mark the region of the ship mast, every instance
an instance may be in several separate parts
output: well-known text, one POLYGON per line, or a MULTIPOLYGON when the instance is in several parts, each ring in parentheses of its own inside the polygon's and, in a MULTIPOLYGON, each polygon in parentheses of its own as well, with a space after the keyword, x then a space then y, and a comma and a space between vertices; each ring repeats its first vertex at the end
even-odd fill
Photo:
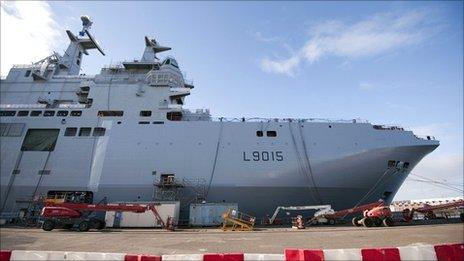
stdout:
POLYGON ((146 47, 143 54, 141 61, 144 62, 152 62, 159 59, 156 57, 156 53, 157 53, 170 50, 172 49, 169 47, 160 46, 156 40, 154 38, 150 39, 146 36, 145 37, 145 41, 146 47))
POLYGON ((79 37, 75 35, 70 31, 66 29, 66 32, 71 42, 70 43, 65 53, 59 62, 59 75, 78 75, 80 71, 82 62, 82 54, 88 55, 87 50, 92 49, 97 49, 102 55, 106 55, 90 33, 89 31, 93 23, 88 16, 81 16, 82 23, 83 27, 79 33, 79 37))

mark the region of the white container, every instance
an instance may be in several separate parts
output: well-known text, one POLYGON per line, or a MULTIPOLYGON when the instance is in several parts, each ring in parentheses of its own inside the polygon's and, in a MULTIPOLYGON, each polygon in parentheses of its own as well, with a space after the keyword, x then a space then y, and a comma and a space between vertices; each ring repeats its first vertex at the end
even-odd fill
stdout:
POLYGON ((238 210, 238 203, 205 203, 201 204, 190 204, 189 221, 189 226, 216 226, 221 225, 223 221, 222 214, 226 212, 230 209, 238 210))
MULTIPOLYGON (((161 223, 156 219, 155 215, 152 211, 148 210, 147 212, 141 213, 126 212, 108 211, 106 212, 105 221, 107 227, 161 227, 161 223)), ((172 217, 174 225, 177 225, 179 216, 180 205, 179 201, 170 201, 168 202, 123 202, 129 204, 141 204, 139 205, 156 204, 155 208, 160 216, 164 223, 166 223, 168 216, 172 217)))

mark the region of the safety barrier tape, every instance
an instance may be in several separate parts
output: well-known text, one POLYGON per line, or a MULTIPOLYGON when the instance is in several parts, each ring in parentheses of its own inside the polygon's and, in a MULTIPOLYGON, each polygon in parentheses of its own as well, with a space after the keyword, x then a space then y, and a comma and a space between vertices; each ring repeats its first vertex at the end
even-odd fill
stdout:
POLYGON ((0 261, 31 260, 108 260, 131 261, 171 261, 175 260, 208 261, 279 261, 300 261, 351 260, 367 261, 382 260, 394 261, 409 260, 423 260, 446 261, 464 260, 464 243, 458 243, 456 244, 428 245, 411 245, 402 247, 382 248, 344 249, 285 249, 284 254, 267 254, 221 253, 193 254, 157 255, 132 254, 116 253, 78 252, 56 251, 52 251, 0 250, 0 261))

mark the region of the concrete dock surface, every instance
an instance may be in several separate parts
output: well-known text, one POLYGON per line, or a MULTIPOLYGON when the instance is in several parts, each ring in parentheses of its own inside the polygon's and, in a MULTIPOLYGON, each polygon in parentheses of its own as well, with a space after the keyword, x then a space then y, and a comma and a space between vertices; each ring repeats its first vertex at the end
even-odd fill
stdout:
POLYGON ((275 253, 280 254, 287 248, 303 248, 322 249, 406 246, 412 244, 432 244, 464 242, 464 223, 450 224, 418 225, 409 226, 364 228, 365 227, 340 226, 332 227, 328 226, 310 227, 303 230, 296 230, 288 228, 260 228, 256 231, 250 232, 224 232, 218 229, 180 229, 171 233, 160 229, 106 229, 102 231, 79 232, 58 229, 48 232, 35 228, 0 228, 1 249, 18 250, 37 250, 111 252, 154 254, 190 254, 212 252, 275 253))

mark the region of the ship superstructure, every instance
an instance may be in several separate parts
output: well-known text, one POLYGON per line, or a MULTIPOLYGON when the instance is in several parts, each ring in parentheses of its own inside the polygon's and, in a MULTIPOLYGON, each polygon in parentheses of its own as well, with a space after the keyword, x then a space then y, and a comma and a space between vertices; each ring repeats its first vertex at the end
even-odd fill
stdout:
POLYGON ((83 29, 77 36, 67 30, 70 44, 63 56, 56 53, 32 65, 15 65, 1 82, 0 112, 1 118, 1 215, 12 215, 29 206, 32 199, 51 190, 92 191, 97 201, 105 197, 110 201, 147 201, 159 199, 180 199, 183 207, 194 201, 238 203, 240 209, 259 217, 272 213, 276 206, 330 204, 336 209, 344 208, 381 199, 390 202, 409 173, 423 157, 435 149, 440 143, 431 137, 421 138, 399 127, 375 125, 359 120, 336 121, 317 119, 231 119, 211 117, 209 110, 188 111, 182 107, 194 86, 185 80, 176 60, 169 56, 161 60, 157 57, 158 53, 170 50, 151 38, 145 36, 145 50, 140 60, 128 61, 103 68, 99 74, 92 76, 79 74, 83 57, 93 48, 105 54, 89 31, 92 23, 88 17, 82 17, 83 29))

